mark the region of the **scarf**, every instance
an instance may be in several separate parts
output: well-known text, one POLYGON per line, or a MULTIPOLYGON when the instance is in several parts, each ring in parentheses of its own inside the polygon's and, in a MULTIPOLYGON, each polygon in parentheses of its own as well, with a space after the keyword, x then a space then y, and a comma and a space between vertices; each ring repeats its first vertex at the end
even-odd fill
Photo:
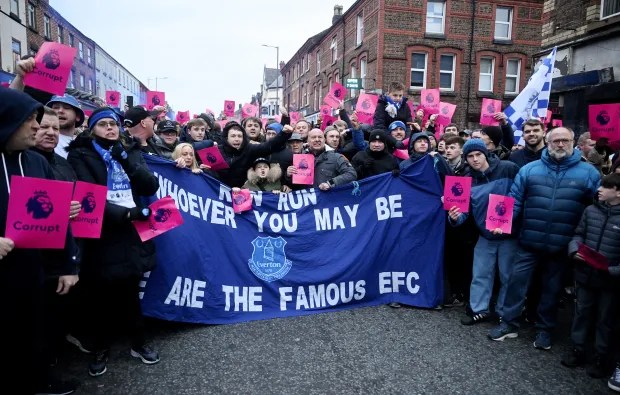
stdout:
POLYGON ((112 158, 111 151, 113 145, 110 146, 108 150, 104 149, 94 139, 92 143, 95 150, 102 158, 105 163, 107 170, 107 186, 108 190, 107 195, 107 201, 114 204, 128 208, 132 208, 136 207, 133 197, 129 178, 119 162, 112 158))
POLYGON ((388 104, 387 105, 385 109, 388 114, 393 118, 395 118, 397 114, 397 113, 400 108, 402 104, 402 101, 398 102, 394 102, 389 96, 385 96, 385 98, 388 104))

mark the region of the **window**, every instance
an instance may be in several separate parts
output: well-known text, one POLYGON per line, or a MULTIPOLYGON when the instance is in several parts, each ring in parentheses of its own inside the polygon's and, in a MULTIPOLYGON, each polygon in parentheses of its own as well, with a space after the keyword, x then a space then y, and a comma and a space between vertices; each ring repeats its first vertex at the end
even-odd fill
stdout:
POLYGON ((29 1, 28 6, 28 10, 27 21, 28 27, 29 27, 36 30, 36 10, 35 6, 31 3, 29 1))
POLYGON ((88 65, 91 65, 92 56, 91 53, 91 48, 87 48, 87 61, 88 65))
POLYGON ((15 15, 19 17, 19 1, 17 0, 11 0, 10 3, 10 13, 15 15))
POLYGON ((12 43, 13 63, 13 72, 17 68, 16 66, 21 57, 21 42, 17 40, 13 39, 12 38, 12 43))
POLYGON ((481 58, 480 63, 479 91, 493 92, 494 67, 495 58, 481 58))
POLYGON ((512 8, 506 7, 497 7, 496 12, 495 31, 494 38, 501 40, 511 40, 512 18, 512 8))
POLYGON ((75 45, 74 40, 75 42, 74 37, 74 35, 70 33, 69 36, 69 45, 72 47, 76 46, 75 45))
POLYGON ((304 106, 308 106, 309 102, 309 87, 307 84, 304 91, 304 99, 303 104, 304 102, 304 106))
POLYGON ((319 108, 318 104, 319 102, 318 87, 315 85, 314 84, 313 91, 313 96, 314 94, 313 103, 313 107, 315 110, 319 108))
MULTIPOLYGON (((357 68, 355 64, 353 64, 352 63, 351 68, 350 78, 357 78, 357 68)), ((355 89, 351 89, 351 96, 352 98, 357 96, 357 90, 355 89)))
POLYGON ((306 71, 307 67, 307 59, 305 55, 302 59, 302 63, 301 74, 302 74, 306 71))
POLYGON ((357 17, 356 24, 356 45, 358 46, 362 44, 363 38, 364 27, 363 22, 363 15, 359 14, 357 17))
POLYGON ((331 58, 331 64, 333 64, 336 62, 338 54, 337 49, 337 39, 338 38, 334 37, 331 42, 330 46, 331 58))
POLYGON ((64 29, 62 26, 58 25, 58 37, 57 39, 58 43, 63 43, 64 45, 64 29))
POLYGON ((83 89, 84 89, 85 85, 85 78, 84 74, 80 74, 80 88, 83 89))
POLYGON ((445 16, 445 1, 428 1, 426 20, 426 33, 437 34, 444 34, 445 16))
POLYGON ((93 92, 93 87, 92 80, 90 79, 88 79, 88 92, 92 94, 93 92))
POLYGON ((360 78, 362 83, 362 87, 365 87, 365 83, 367 70, 367 62, 366 58, 362 58, 360 61, 360 78))
POLYGON ((440 90, 454 91, 455 69, 455 62, 456 56, 452 54, 440 55, 440 82, 439 86, 440 90))
POLYGON ((338 83, 342 82, 340 80, 339 71, 335 71, 334 74, 334 82, 338 83))
POLYGON ((50 39, 51 37, 51 25, 49 16, 45 15, 44 16, 44 34, 46 38, 50 39))
POLYGON ((310 67, 311 59, 311 54, 307 54, 306 71, 309 71, 310 67))
POLYGON ((70 71, 68 87, 70 88, 74 88, 74 77, 73 70, 70 71))
POLYGON ((318 75, 319 74, 321 69, 321 64, 320 53, 321 52, 317 51, 316 56, 316 75, 318 75))
POLYGON ((602 19, 614 16, 620 14, 620 0, 602 0, 601 11, 601 19, 602 19))
POLYGON ((78 45, 79 59, 83 60, 84 58, 83 44, 80 40, 78 43, 78 45))
POLYGON ((510 94, 519 94, 520 75, 520 71, 521 61, 518 59, 508 59, 506 66, 506 78, 505 93, 510 94))
POLYGON ((427 57, 426 53, 412 53, 411 64, 411 88, 416 89, 421 89, 425 88, 426 76, 426 71, 427 57))
MULTIPOLYGON (((318 91, 318 102, 321 103, 322 101, 322 82, 319 82, 318 91)), ((315 108, 315 110, 317 110, 319 109, 319 105, 318 104, 315 108)))
POLYGON ((287 76, 286 80, 287 80, 289 85, 291 85, 292 81, 291 80, 291 74, 290 69, 287 74, 287 76))

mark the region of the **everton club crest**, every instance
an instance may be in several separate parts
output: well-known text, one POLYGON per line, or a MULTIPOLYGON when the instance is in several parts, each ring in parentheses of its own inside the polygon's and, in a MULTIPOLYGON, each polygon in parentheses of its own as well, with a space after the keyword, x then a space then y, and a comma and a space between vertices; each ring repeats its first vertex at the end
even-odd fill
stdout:
POLYGON ((257 237, 252 241, 253 249, 252 257, 248 261, 250 270, 259 278, 265 281, 270 282, 283 278, 289 271, 292 265, 291 261, 286 259, 285 251, 284 249, 287 242, 280 236, 276 238, 270 237, 257 237))

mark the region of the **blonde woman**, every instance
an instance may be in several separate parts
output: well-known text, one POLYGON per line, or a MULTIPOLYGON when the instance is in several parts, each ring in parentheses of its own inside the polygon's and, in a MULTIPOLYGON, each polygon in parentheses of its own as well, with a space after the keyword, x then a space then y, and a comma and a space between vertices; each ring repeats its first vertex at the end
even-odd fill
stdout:
POLYGON ((209 167, 205 165, 198 166, 195 156, 194 150, 191 144, 187 143, 179 143, 175 148, 172 154, 172 159, 177 162, 178 167, 183 167, 189 169, 196 174, 202 173, 202 168, 208 169, 209 167))

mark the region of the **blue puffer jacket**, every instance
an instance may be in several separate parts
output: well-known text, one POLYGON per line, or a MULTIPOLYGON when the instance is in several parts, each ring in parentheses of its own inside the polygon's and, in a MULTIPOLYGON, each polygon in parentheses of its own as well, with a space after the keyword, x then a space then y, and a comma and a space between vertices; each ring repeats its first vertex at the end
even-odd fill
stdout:
MULTIPOLYGON (((473 215, 477 226, 481 235, 487 239, 492 240, 505 239, 510 237, 514 237, 514 230, 512 235, 494 235, 486 229, 486 218, 489 199, 489 194, 505 195, 509 194, 514 179, 519 170, 518 166, 512 162, 499 160, 496 156, 492 156, 488 158, 489 164, 489 168, 483 172, 476 171, 470 168, 469 174, 472 178, 472 183, 469 214, 462 213, 455 225, 461 225, 467 219, 468 215, 473 215)), ((450 224, 454 224, 451 219, 450 224)))
POLYGON ((592 202, 600 183, 600 174, 592 165, 581 161, 581 152, 575 148, 573 155, 558 162, 550 156, 545 147, 540 160, 529 163, 520 170, 511 189, 511 195, 515 198, 514 219, 521 219, 520 245, 529 250, 551 253, 556 253, 565 249, 570 241, 585 207, 592 202))

